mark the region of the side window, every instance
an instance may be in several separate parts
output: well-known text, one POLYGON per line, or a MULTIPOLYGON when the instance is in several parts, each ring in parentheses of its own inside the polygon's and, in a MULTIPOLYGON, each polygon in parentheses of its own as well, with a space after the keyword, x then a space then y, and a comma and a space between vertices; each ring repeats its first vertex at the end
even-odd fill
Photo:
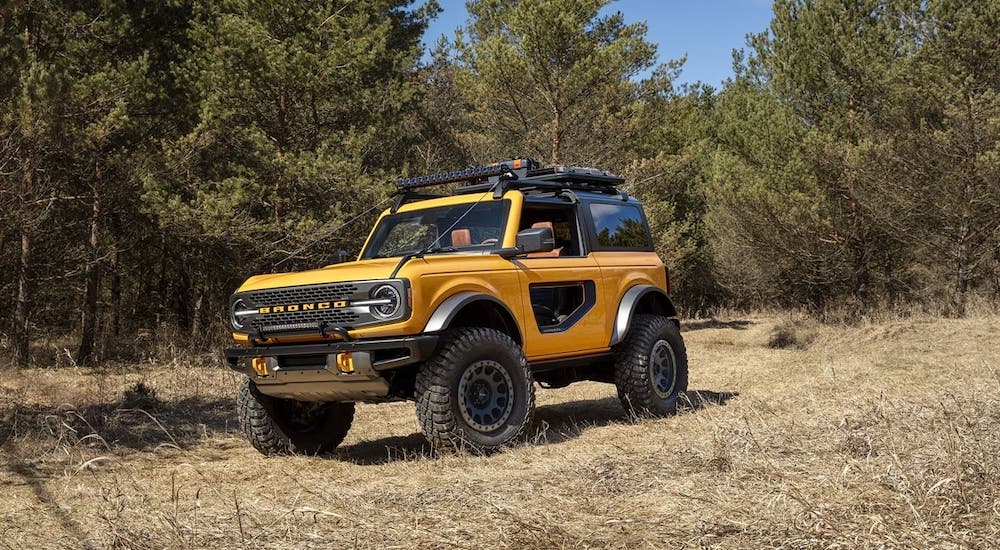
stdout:
POLYGON ((535 227, 548 227, 552 229, 555 240, 555 247, 552 252, 538 253, 527 256, 530 257, 564 257, 581 256, 582 252, 575 208, 571 205, 531 204, 527 204, 523 207, 519 230, 535 227))
POLYGON ((598 245, 602 248, 629 248, 646 250, 652 247, 641 212, 637 206, 629 204, 617 204, 591 203, 590 210, 598 245))
POLYGON ((571 282, 536 284, 529 285, 529 292, 533 313, 540 332, 561 332, 572 326, 591 310, 596 302, 596 286, 593 281, 583 281, 581 282, 571 282))

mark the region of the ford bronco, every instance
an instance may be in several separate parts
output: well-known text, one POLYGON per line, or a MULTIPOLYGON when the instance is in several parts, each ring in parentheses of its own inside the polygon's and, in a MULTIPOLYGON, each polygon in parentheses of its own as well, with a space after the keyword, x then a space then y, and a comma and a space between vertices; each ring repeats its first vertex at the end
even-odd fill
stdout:
POLYGON ((380 215, 357 260, 302 272, 252 276, 231 296, 229 322, 238 346, 224 351, 229 366, 245 374, 236 403, 241 427, 251 444, 264 454, 329 452, 343 441, 353 421, 356 402, 414 400, 420 426, 436 451, 464 449, 485 454, 509 444, 523 434, 533 415, 536 385, 555 389, 583 379, 615 384, 624 409, 631 415, 666 415, 674 412, 687 383, 687 358, 669 288, 669 273, 655 252, 641 203, 619 188, 624 180, 603 170, 562 166, 542 167, 533 159, 517 159, 484 167, 399 180, 394 205, 380 215), (429 195, 424 188, 462 182, 452 194, 429 195))

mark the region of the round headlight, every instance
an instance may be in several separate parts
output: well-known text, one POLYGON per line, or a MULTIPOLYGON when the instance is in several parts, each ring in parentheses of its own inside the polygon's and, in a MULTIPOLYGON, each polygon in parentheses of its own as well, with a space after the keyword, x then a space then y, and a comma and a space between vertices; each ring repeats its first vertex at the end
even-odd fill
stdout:
POLYGON ((382 285, 372 290, 370 294, 372 299, 380 301, 382 303, 370 306, 370 311, 373 316, 382 319, 387 319, 396 315, 401 307, 402 300, 399 292, 393 285, 382 285))
POLYGON ((248 311, 248 307, 242 299, 238 299, 233 302, 230 314, 231 325, 236 329, 244 329, 244 318, 253 311, 248 311))

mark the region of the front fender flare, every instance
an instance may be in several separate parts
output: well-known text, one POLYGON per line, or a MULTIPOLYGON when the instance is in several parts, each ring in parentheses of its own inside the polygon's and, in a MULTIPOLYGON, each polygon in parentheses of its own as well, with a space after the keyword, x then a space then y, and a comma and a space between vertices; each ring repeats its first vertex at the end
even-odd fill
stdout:
POLYGON ((430 333, 439 332, 447 328, 454 318, 466 305, 479 301, 489 301, 499 306, 508 314, 511 319, 515 320, 514 329, 518 331, 519 342, 522 336, 516 322, 517 318, 506 304, 501 300, 491 295, 473 291, 463 291, 455 294, 446 299, 438 306, 430 317, 423 330, 424 333, 430 333))

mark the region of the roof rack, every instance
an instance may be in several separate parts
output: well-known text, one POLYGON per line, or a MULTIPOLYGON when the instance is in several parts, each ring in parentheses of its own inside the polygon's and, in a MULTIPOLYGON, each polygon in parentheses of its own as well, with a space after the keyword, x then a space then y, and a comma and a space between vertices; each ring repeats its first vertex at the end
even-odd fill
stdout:
POLYGON ((415 189, 455 182, 469 182, 455 190, 454 194, 466 194, 493 191, 495 198, 500 198, 507 190, 517 189, 527 193, 538 192, 582 191, 616 195, 628 201, 628 194, 616 187, 624 183, 624 179, 607 171, 591 168, 560 165, 542 168, 539 162, 529 157, 498 162, 488 166, 396 180, 398 197, 390 212, 394 212, 407 202, 440 196, 414 192, 415 189))
POLYGON ((624 183, 624 179, 607 171, 591 168, 564 166, 554 166, 529 171, 525 177, 514 179, 502 179, 495 188, 492 182, 488 184, 480 183, 469 184, 458 188, 454 193, 461 194, 484 192, 493 189, 495 198, 502 196, 507 190, 518 189, 528 193, 536 191, 547 192, 564 190, 581 191, 627 196, 615 186, 624 183))
POLYGON ((526 176, 529 170, 540 168, 540 164, 535 159, 528 158, 503 161, 480 167, 474 167, 456 171, 399 179, 396 183, 397 190, 401 192, 413 189, 449 183, 465 181, 476 181, 495 178, 499 180, 503 175, 512 178, 520 178, 526 176))

